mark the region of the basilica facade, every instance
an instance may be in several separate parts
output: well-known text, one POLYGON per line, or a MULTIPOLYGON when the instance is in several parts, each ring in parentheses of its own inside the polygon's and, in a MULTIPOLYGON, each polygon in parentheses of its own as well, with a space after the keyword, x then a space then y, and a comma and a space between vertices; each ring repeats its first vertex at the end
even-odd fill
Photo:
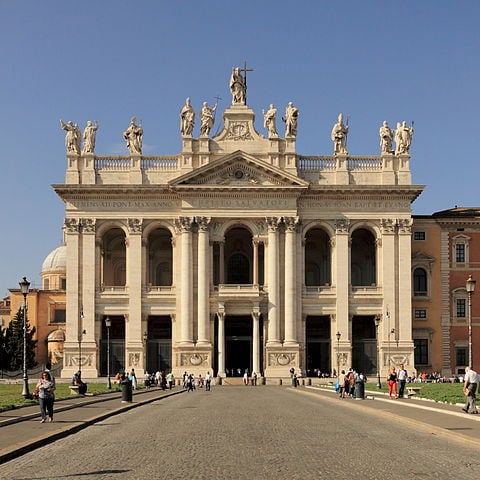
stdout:
POLYGON ((411 182, 409 143, 402 140, 400 124, 382 138, 382 150, 379 156, 350 156, 345 146, 348 129, 340 115, 332 131, 333 156, 303 156, 296 151, 298 110, 290 101, 285 112, 285 135, 278 132, 274 105, 264 115, 265 135, 256 132, 254 111, 248 106, 242 70, 234 69, 230 83, 232 102, 223 112, 223 124, 216 135, 210 135, 217 111, 205 103, 199 115, 201 122, 200 136, 193 136, 194 111, 188 99, 181 111, 181 153, 174 156, 146 156, 142 154, 142 128, 133 118, 124 136, 130 154, 124 156, 105 156, 95 154, 95 126, 90 121, 84 132, 85 144, 81 149, 78 128, 70 122, 61 126, 66 130, 67 164, 65 183, 52 186, 66 205, 65 227, 67 287, 67 314, 63 377, 68 377, 80 368, 84 377, 91 378, 134 368, 139 376, 145 371, 170 370, 178 377, 185 371, 203 375, 209 371, 219 378, 254 371, 268 382, 288 376, 291 368, 309 374, 351 368, 370 374, 386 375, 389 365, 403 363, 409 371, 413 368, 411 281, 411 204, 424 188, 411 182))

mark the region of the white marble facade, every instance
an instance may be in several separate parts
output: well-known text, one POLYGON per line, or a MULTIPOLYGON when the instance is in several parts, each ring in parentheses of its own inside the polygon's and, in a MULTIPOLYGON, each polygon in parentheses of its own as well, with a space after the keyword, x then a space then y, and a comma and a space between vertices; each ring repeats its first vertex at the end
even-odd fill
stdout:
POLYGON ((53 188, 66 204, 65 232, 67 251, 67 326, 63 376, 68 377, 81 366, 84 378, 106 375, 106 317, 111 318, 111 372, 135 368, 139 377, 146 370, 171 369, 178 378, 185 370, 204 375, 210 370, 216 377, 254 371, 269 382, 287 376, 291 368, 312 373, 352 367, 374 376, 379 358, 382 378, 392 363, 413 367, 411 308, 411 204, 424 187, 411 184, 410 155, 385 151, 379 156, 302 156, 296 152, 296 135, 259 134, 254 126, 255 114, 237 88, 231 105, 223 111, 223 126, 216 136, 181 134, 182 152, 174 156, 146 156, 132 152, 125 156, 103 156, 80 148, 67 150, 66 182, 53 188))

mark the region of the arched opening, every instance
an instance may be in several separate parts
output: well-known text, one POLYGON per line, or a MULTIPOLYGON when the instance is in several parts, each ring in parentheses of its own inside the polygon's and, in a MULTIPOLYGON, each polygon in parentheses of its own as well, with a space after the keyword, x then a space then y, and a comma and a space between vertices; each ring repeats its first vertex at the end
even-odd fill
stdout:
POLYGON ((148 249, 148 282, 153 286, 171 286, 173 277, 173 265, 172 242, 172 237, 170 232, 167 229, 159 228, 153 231, 149 236, 148 249))
POLYGON ((125 234, 121 228, 114 228, 105 233, 102 244, 103 246, 102 252, 103 256, 103 268, 102 283, 107 286, 126 286, 126 251, 125 234))
POLYGON ((225 261, 225 283, 230 284, 253 284, 253 251, 252 236, 249 230, 243 227, 236 227, 229 230, 225 237, 225 245, 224 249, 225 261))
POLYGON ((352 286, 369 286, 376 285, 376 248, 374 235, 368 229, 357 229, 352 233, 351 242, 351 282, 352 286))
POLYGON ((414 268, 413 277, 413 284, 414 296, 427 296, 428 292, 427 273, 425 269, 420 267, 414 268))
POLYGON ((323 316, 308 316, 306 320, 306 364, 307 376, 318 376, 323 374, 329 376, 331 372, 330 323, 330 317, 325 315, 323 316))
POLYGON ((167 373, 172 370, 172 324, 171 317, 167 315, 161 316, 150 316, 148 320, 147 342, 146 349, 146 370, 151 373, 158 371, 163 371, 167 373))
POLYGON ((122 374, 125 370, 125 319, 123 315, 108 316, 111 320, 110 333, 110 345, 108 350, 108 341, 107 328, 105 324, 105 317, 102 318, 100 354, 100 375, 105 376, 107 375, 107 366, 108 358, 107 351, 110 350, 110 374, 113 376, 118 373, 122 374))
POLYGON ((307 232, 305 239, 305 286, 322 286, 331 284, 331 260, 330 239, 327 233, 322 228, 313 228, 307 232))

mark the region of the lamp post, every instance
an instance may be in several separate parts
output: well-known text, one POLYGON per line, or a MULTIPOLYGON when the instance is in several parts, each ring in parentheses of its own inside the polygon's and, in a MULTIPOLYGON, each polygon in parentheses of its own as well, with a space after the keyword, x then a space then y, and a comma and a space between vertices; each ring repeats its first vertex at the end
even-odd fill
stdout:
POLYGON ((337 377, 339 376, 340 372, 340 353, 339 346, 341 335, 340 331, 336 333, 337 345, 337 377))
POLYGON ((380 320, 379 316, 376 316, 375 319, 376 338, 377 348, 377 382, 376 387, 381 390, 380 371, 380 358, 379 337, 379 330, 380 320))
POLYGON ((27 297, 29 290, 30 282, 26 281, 28 280, 24 276, 22 282, 19 282, 20 289, 22 294, 24 298, 23 311, 23 385, 22 396, 26 399, 30 398, 29 387, 28 383, 27 360, 27 297))
POLYGON ((110 335, 111 319, 107 316, 105 319, 105 324, 107 332, 107 389, 111 389, 110 366, 110 335))
POLYGON ((472 279, 470 274, 466 282, 466 289, 468 296, 468 350, 469 348, 468 366, 473 369, 472 339, 472 305, 471 301, 472 295, 475 289, 476 281, 472 279))
POLYGON ((146 371, 147 367, 147 345, 148 335, 146 331, 143 334, 144 352, 144 371, 146 371))
POLYGON ((82 345, 83 335, 86 334, 86 330, 83 329, 83 321, 84 317, 83 308, 80 312, 80 331, 78 337, 79 348, 78 369, 79 372, 81 377, 81 373, 82 359, 81 361, 82 355, 82 345))

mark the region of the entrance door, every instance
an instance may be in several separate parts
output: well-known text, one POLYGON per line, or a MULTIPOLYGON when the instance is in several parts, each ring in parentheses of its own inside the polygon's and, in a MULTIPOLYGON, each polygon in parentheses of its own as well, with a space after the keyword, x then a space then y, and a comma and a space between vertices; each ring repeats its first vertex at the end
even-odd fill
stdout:
POLYGON ((100 345, 100 375, 105 376, 107 375, 108 367, 108 358, 107 353, 109 349, 110 373, 113 377, 117 373, 123 373, 125 370, 125 322, 123 316, 111 316, 110 339, 110 346, 107 345, 107 340, 108 336, 104 318, 102 322, 102 337, 100 345))
POLYGON ((306 364, 307 376, 317 376, 321 373, 330 375, 331 371, 330 348, 330 316, 308 316, 306 322, 306 364))
POLYGON ((374 316, 354 316, 352 320, 352 366, 357 372, 371 375, 376 373, 377 365, 377 342, 375 336, 375 331, 374 316))
POLYGON ((161 371, 170 372, 172 367, 172 339, 171 318, 168 316, 150 316, 148 323, 148 335, 146 361, 146 370, 152 374, 158 370, 161 371))
POLYGON ((251 316, 227 316, 225 320, 225 348, 226 346, 225 365, 227 376, 243 376, 246 370, 250 374, 252 371, 252 342, 253 322, 251 316))

